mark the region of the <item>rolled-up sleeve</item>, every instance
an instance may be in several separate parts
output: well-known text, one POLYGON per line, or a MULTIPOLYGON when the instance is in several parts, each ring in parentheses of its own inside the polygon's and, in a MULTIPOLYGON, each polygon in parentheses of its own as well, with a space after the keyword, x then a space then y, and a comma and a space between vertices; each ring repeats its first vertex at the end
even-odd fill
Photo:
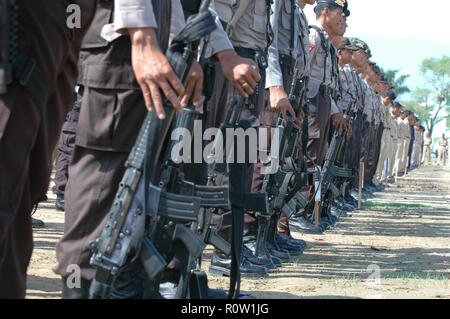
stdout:
POLYGON ((153 11, 152 0, 114 0, 115 9, 114 10, 114 31, 121 33, 126 33, 126 28, 143 28, 145 27, 156 28, 158 27, 155 16, 153 11))
POLYGON ((279 25, 280 5, 281 7, 280 1, 275 1, 272 5, 272 14, 270 20, 271 27, 273 32, 273 40, 271 44, 268 49, 268 67, 266 71, 266 83, 265 87, 269 88, 277 86, 283 86, 283 78, 281 69, 279 61, 278 38, 279 25))
POLYGON ((329 98, 331 99, 331 115, 333 115, 339 113, 340 111, 337 105, 336 104, 335 100, 333 98, 329 98))

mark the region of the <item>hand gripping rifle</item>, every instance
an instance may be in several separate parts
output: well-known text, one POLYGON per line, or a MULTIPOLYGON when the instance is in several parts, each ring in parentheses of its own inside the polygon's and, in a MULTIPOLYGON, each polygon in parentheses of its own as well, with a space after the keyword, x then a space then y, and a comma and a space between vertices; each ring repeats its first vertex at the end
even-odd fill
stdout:
MULTIPOLYGON (((244 220, 243 219, 245 211, 252 210, 268 211, 268 206, 265 194, 261 193, 255 194, 246 192, 245 185, 247 152, 244 163, 239 163, 236 159, 238 153, 237 136, 233 134, 228 134, 230 129, 233 133, 238 129, 245 129, 249 127, 248 122, 239 121, 241 113, 247 102, 246 98, 240 97, 229 102, 224 120, 221 124, 208 157, 208 173, 207 184, 204 189, 212 188, 223 189, 224 200, 216 205, 205 205, 200 209, 199 222, 192 225, 192 229, 197 231, 204 242, 212 245, 227 255, 231 255, 232 262, 230 276, 230 288, 228 294, 229 298, 239 298, 240 286, 240 269, 244 220), (232 240, 231 244, 216 233, 210 226, 213 215, 222 213, 231 209, 232 213, 232 240), (227 174, 229 174, 229 185, 224 190, 222 185, 227 174)), ((197 263, 195 272, 197 276, 190 277, 198 281, 201 276, 199 276, 201 259, 190 260, 191 265, 197 263)), ((198 286, 202 283, 190 283, 198 286)), ((193 297, 202 298, 200 294, 193 297)))
MULTIPOLYGON (((331 201, 340 195, 340 191, 338 186, 339 182, 339 179, 348 179, 354 177, 356 173, 354 168, 350 168, 341 167, 344 165, 343 161, 346 150, 347 131, 339 132, 339 128, 336 128, 331 141, 330 146, 326 155, 324 164, 322 169, 321 180, 321 200, 320 204, 322 207, 322 211, 325 211, 329 215, 331 201)), ((345 118, 352 118, 352 112, 353 102, 349 104, 345 114, 345 118)))
MULTIPOLYGON (((152 280, 158 276, 168 263, 163 257, 165 250, 163 246, 157 249, 151 239, 156 233, 151 231, 158 214, 163 211, 162 207, 170 207, 177 206, 180 198, 176 195, 157 189, 150 184, 166 137, 176 112, 166 99, 163 105, 167 116, 165 120, 159 120, 155 112, 149 112, 145 119, 136 143, 131 152, 125 165, 126 169, 109 213, 107 222, 100 236, 89 245, 93 251, 90 263, 96 270, 95 277, 91 285, 90 298, 107 298, 111 288, 121 269, 127 264, 140 257, 148 276, 152 280)), ((193 61, 197 56, 197 49, 200 39, 213 31, 216 27, 213 18, 207 9, 211 0, 204 0, 199 14, 188 21, 186 25, 174 39, 167 53, 168 60, 179 78, 184 82, 187 76, 193 61)), ((176 239, 181 239, 189 235, 185 228, 176 223, 168 233, 166 242, 176 239)), ((190 219, 194 220, 198 217, 194 213, 198 204, 198 200, 187 204, 181 197, 180 210, 186 213, 193 213, 190 219)), ((195 254, 201 253, 200 244, 196 248, 195 254)), ((184 220, 186 214, 181 214, 180 219, 184 220)))
POLYGON ((276 132, 271 147, 271 164, 279 163, 277 171, 272 174, 265 174, 262 191, 268 194, 269 211, 266 213, 258 211, 256 215, 258 218, 258 229, 255 256, 263 258, 269 258, 269 253, 266 246, 266 242, 269 242, 276 247, 278 246, 275 240, 275 232, 273 231, 279 217, 282 213, 289 217, 304 205, 296 199, 298 191, 302 186, 309 185, 312 175, 308 172, 305 159, 303 169, 299 170, 295 161, 299 155, 299 147, 301 138, 303 151, 305 156, 308 131, 308 125, 306 97, 308 82, 308 77, 299 77, 299 68, 295 68, 295 72, 289 98, 297 117, 300 115, 302 110, 305 114, 302 131, 294 127, 294 118, 288 113, 286 123, 280 114, 277 127, 278 137, 276 132))

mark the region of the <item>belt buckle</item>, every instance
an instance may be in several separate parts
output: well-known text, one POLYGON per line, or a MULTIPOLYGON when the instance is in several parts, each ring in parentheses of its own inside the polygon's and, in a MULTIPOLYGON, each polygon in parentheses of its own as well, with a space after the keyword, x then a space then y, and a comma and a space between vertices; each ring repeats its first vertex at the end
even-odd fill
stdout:
POLYGON ((260 67, 260 68, 265 69, 268 67, 268 62, 265 53, 259 50, 255 52, 255 59, 260 67))

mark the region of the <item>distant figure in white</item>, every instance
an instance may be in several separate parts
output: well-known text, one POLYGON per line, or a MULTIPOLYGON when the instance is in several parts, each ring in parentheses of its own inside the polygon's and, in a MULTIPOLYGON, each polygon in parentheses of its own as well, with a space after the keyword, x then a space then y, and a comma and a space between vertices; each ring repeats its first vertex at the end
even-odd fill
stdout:
POLYGON ((438 164, 441 165, 445 166, 446 164, 446 158, 447 154, 448 142, 445 136, 445 134, 442 134, 442 136, 440 140, 439 141, 439 147, 438 164))
POLYGON ((424 141, 423 154, 422 163, 425 165, 427 165, 431 163, 431 148, 432 140, 430 137, 430 136, 429 132, 426 132, 425 135, 424 141))

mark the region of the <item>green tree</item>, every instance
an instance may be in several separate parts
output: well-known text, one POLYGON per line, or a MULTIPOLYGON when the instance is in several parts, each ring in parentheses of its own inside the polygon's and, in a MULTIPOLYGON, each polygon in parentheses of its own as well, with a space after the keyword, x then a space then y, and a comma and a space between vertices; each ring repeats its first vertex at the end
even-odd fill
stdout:
POLYGON ((449 117, 439 116, 443 110, 450 114, 450 109, 449 105, 450 99, 450 57, 444 55, 440 58, 427 58, 423 60, 420 69, 420 73, 424 78, 427 86, 426 88, 416 89, 413 94, 414 99, 419 105, 419 112, 423 112, 424 117, 422 120, 426 121, 426 126, 432 136, 435 125, 441 121, 449 117))
POLYGON ((398 77, 398 72, 401 70, 384 70, 382 67, 381 70, 392 85, 394 86, 397 96, 399 96, 406 93, 410 93, 410 91, 409 87, 405 85, 405 81, 411 76, 409 75, 399 75, 398 77))

